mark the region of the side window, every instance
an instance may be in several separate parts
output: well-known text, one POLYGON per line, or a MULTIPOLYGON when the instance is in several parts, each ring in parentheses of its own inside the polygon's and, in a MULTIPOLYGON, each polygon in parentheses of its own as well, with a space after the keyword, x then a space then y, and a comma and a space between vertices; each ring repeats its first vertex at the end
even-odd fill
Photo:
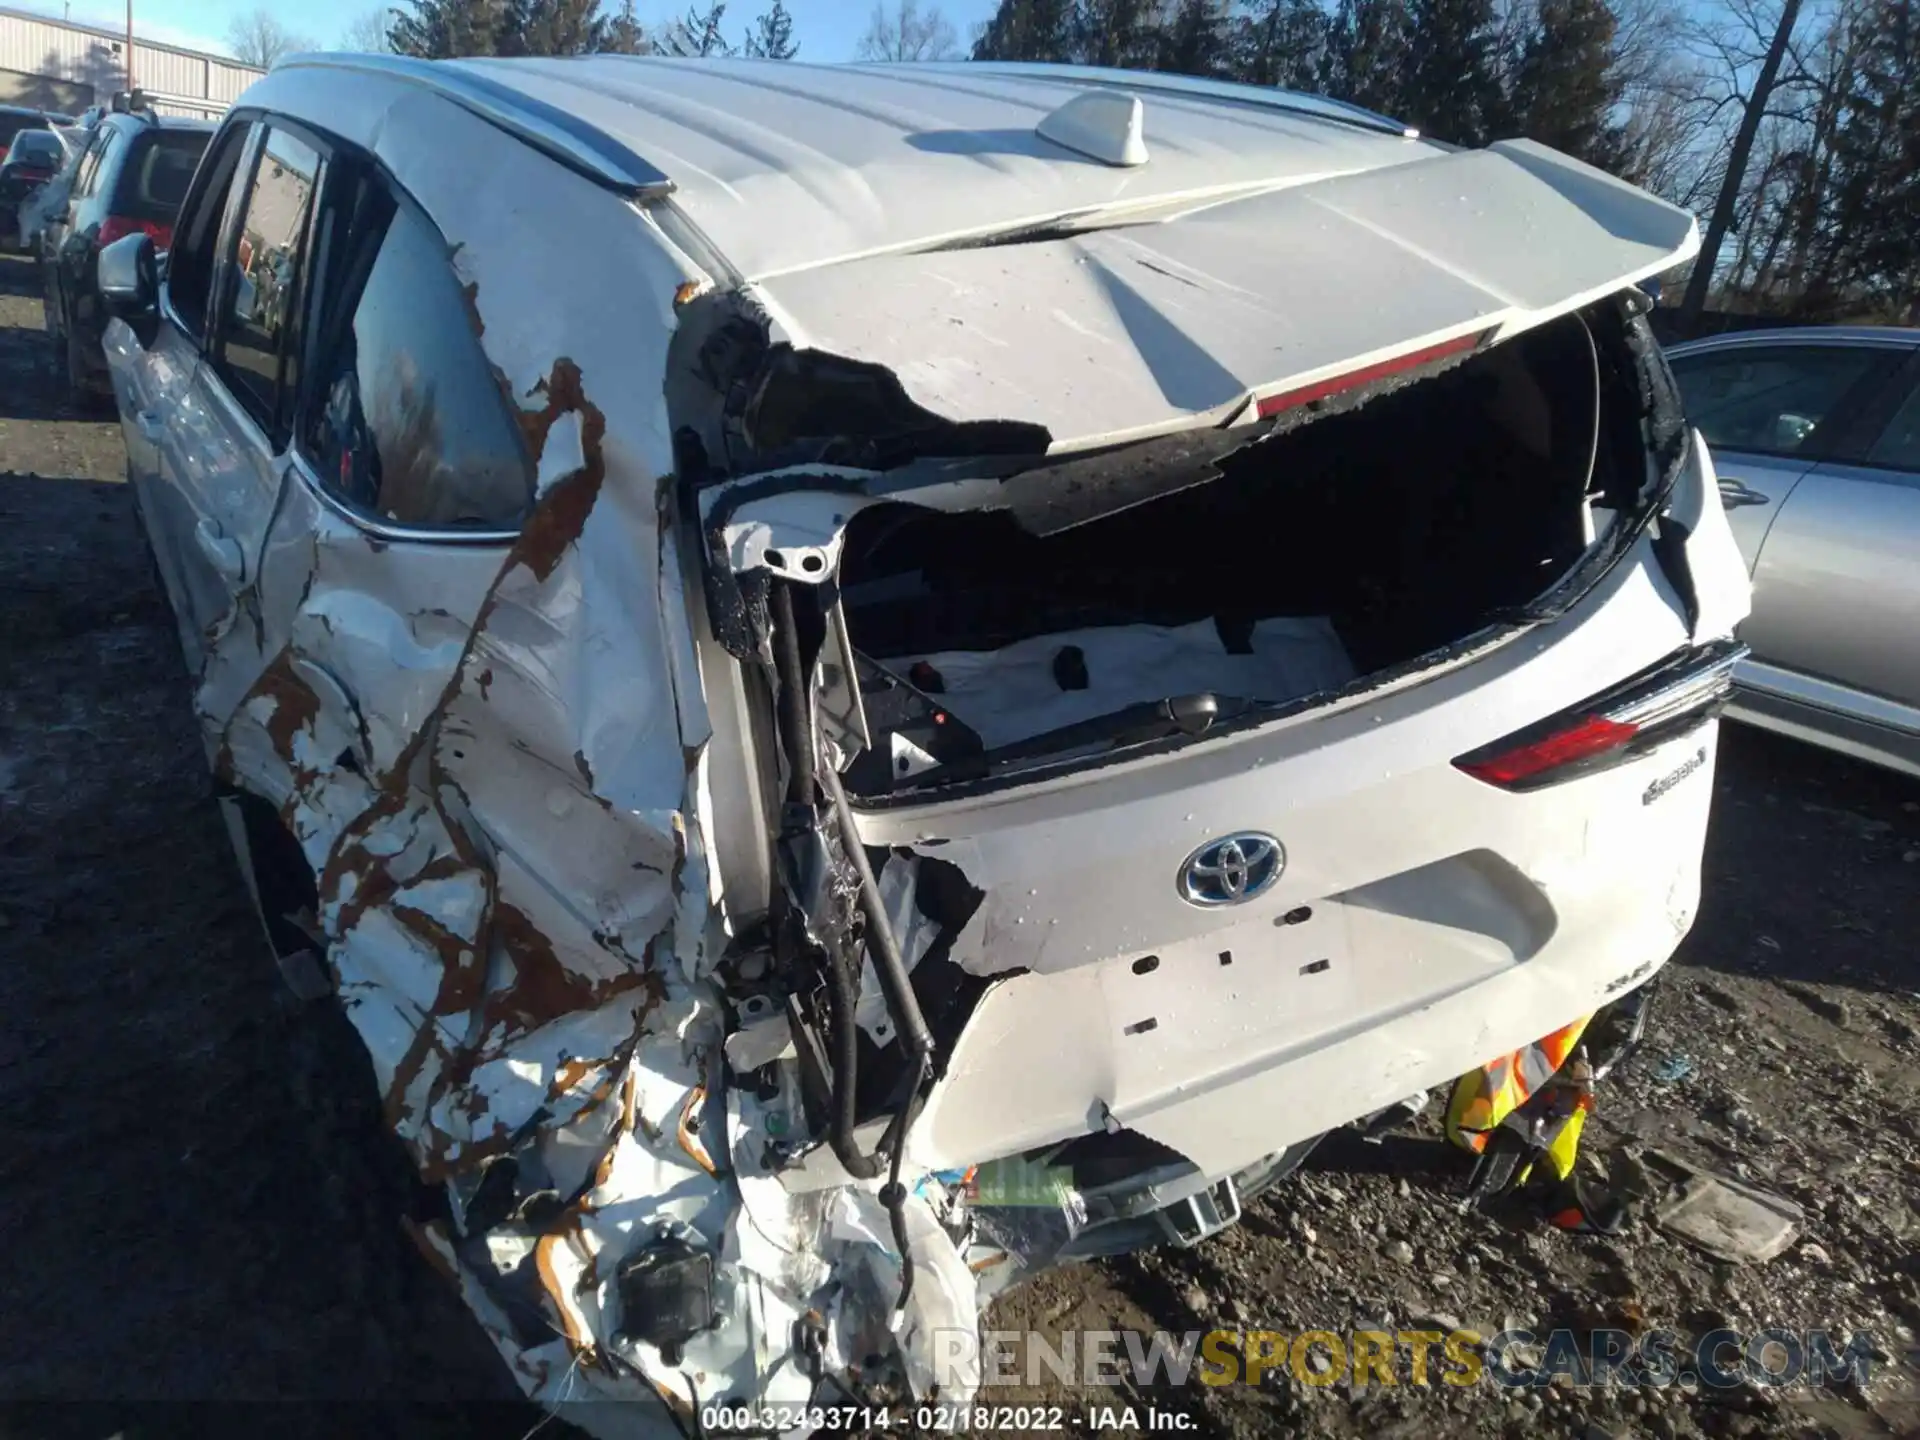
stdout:
POLYGON ((1920 384, 1916 384, 1869 451, 1865 459, 1868 464, 1909 471, 1920 477, 1920 384))
POLYGON ((297 383, 295 347, 286 342, 297 322, 311 207, 321 158, 311 146, 283 129, 268 129, 236 226, 215 365, 234 395, 272 437, 281 438, 275 421, 286 413, 279 403, 283 392, 291 395, 297 383))
POLYGON ((117 130, 104 127, 95 138, 82 162, 72 192, 74 198, 85 198, 93 194, 100 169, 108 153, 119 138, 117 130))
POLYGON ((1699 429, 1710 446, 1765 453, 1813 455, 1819 453, 1826 434, 1822 427, 1844 396, 1875 367, 1880 355, 1874 350, 1826 345, 1776 348, 1737 347, 1674 359, 1672 366, 1684 400, 1688 419, 1699 429))
POLYGON ((328 318, 303 446, 327 487, 359 510, 401 524, 426 528, 506 530, 517 529, 531 505, 533 473, 520 432, 476 336, 468 302, 450 260, 448 243, 421 211, 363 180, 361 194, 340 197, 341 209, 352 213, 342 226, 352 239, 339 294, 345 306, 328 318))
POLYGON ((231 122, 217 135, 204 171, 204 182, 188 194, 186 207, 176 228, 167 268, 167 295, 172 308, 191 334, 198 336, 205 328, 221 228, 231 189, 253 125, 247 120, 231 122))

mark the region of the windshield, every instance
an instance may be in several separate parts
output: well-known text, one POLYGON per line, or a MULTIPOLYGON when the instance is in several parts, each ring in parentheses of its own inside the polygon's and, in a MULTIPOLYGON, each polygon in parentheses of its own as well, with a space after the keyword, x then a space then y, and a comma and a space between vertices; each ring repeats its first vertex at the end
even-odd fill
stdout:
POLYGON ((47 168, 56 168, 63 162, 64 152, 58 138, 48 130, 23 130, 14 139, 6 155, 6 162, 37 165, 47 168))

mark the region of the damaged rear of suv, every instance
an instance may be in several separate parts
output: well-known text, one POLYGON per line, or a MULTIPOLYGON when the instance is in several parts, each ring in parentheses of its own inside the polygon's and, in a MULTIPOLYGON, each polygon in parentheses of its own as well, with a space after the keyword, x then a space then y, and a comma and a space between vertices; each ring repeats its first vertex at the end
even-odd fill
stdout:
POLYGON ((1333 102, 1160 77, 993 66, 760 71, 625 60, 425 63, 361 58, 287 62, 247 94, 194 184, 167 290, 150 314, 137 239, 102 265, 133 476, 196 674, 196 704, 273 946, 289 967, 315 955, 368 1046, 390 1122, 447 1205, 417 1231, 536 1399, 644 1399, 575 1417, 606 1433, 697 1427, 720 1401, 770 1416, 838 1398, 964 1401, 980 1373, 965 1340, 995 1293, 1056 1261, 1205 1239, 1332 1129, 1368 1119, 1635 992, 1692 923, 1715 737, 1747 589, 1703 448, 1685 424, 1634 284, 1692 252, 1691 217, 1536 145, 1456 152, 1333 102), (182 454, 235 397, 180 401, 181 354, 227 355, 219 319, 197 326, 176 292, 187 276, 221 315, 249 267, 273 281, 244 333, 269 359, 267 401, 202 459, 182 454), (459 324, 411 347, 363 299, 402 272, 408 296, 444 295, 459 324), (484 150, 500 189, 461 187, 433 157, 484 150), (559 213, 585 246, 568 268, 531 273, 559 213))

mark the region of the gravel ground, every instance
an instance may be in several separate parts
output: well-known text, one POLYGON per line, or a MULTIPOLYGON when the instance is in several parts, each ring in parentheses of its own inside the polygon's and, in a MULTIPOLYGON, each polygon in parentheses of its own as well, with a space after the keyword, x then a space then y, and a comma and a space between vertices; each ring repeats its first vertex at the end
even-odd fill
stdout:
MULTIPOLYGON (((404 1165, 379 1128, 370 1075, 347 1023, 329 1006, 295 1006, 266 958, 223 835, 192 728, 175 641, 131 513, 117 422, 61 407, 31 268, 0 258, 0 1016, 0 1105, 10 1142, 0 1153, 0 1233, 8 1243, 0 1332, 0 1437, 250 1433, 520 1436, 537 1424, 476 1327, 408 1243, 398 1221, 412 1200, 404 1165), (178 1403, 233 1399, 336 1402, 213 1411, 178 1403)), ((1712 1261, 1637 1216, 1621 1238, 1572 1237, 1520 1218, 1463 1220, 1453 1209, 1461 1169, 1428 1134, 1332 1147, 1210 1244, 1053 1273, 1004 1299, 988 1322, 998 1330, 1406 1328, 1416 1322, 1707 1331, 1720 1325, 1871 1332, 1884 1355, 1869 1386, 1822 1392, 1560 1391, 1507 1399, 1493 1387, 1195 1386, 1151 1394, 1039 1388, 995 1392, 995 1402, 1056 1401, 1077 1429, 1097 1404, 1155 1404, 1198 1435, 1920 1435, 1914 1348, 1920 1305, 1920 785, 1731 727, 1723 744, 1702 916, 1665 979, 1646 1048, 1603 1092, 1583 1163, 1624 1182, 1651 1148, 1788 1195, 1808 1213, 1804 1240, 1765 1266, 1712 1261)))

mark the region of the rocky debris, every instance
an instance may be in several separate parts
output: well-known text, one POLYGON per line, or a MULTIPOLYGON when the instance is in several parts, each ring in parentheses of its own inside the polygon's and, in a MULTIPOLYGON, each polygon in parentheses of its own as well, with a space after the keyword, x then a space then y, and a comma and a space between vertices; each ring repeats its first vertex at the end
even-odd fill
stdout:
POLYGON ((1851 1010, 1845 1000, 1830 998, 1811 985, 1788 983, 1781 987, 1815 1014, 1840 1026, 1848 1026, 1852 1020, 1851 1010))

